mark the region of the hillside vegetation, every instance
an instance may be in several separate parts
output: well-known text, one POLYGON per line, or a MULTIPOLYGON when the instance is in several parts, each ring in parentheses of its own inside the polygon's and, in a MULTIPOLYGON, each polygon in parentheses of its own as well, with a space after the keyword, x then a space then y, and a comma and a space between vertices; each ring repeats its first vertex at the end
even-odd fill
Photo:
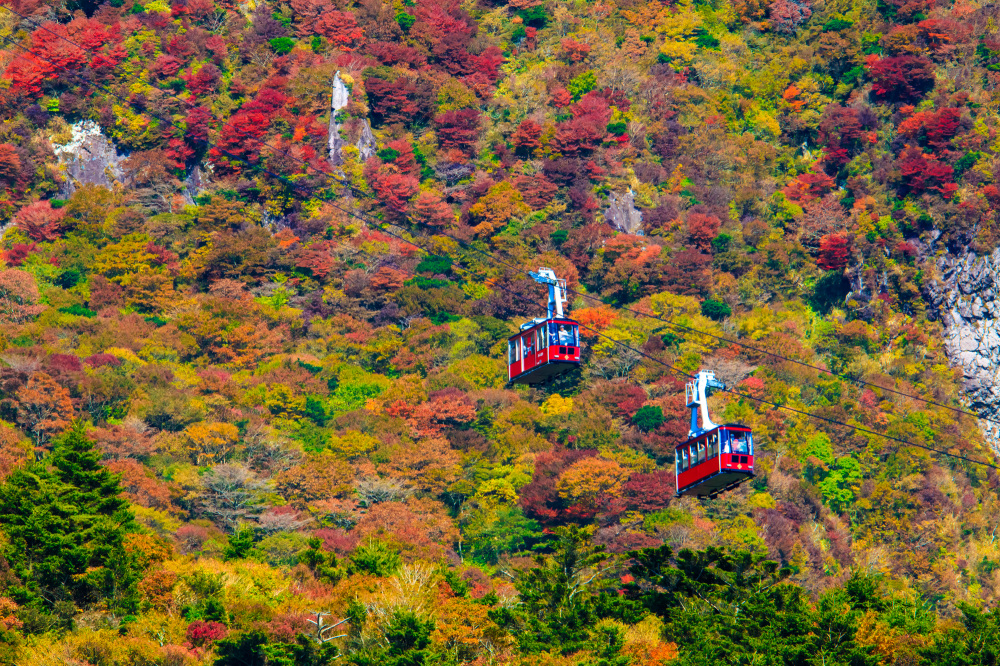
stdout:
POLYGON ((16 664, 158 665, 705 664, 996 664, 1000 656, 1000 517, 993 453, 974 418, 961 412, 961 374, 946 357, 939 314, 927 303, 937 256, 991 253, 999 241, 1000 37, 996 4, 974 0, 509 0, 292 0, 285 2, 210 0, 5 0, 0 7, 0 259, 0 659, 16 664), (758 477, 711 502, 674 498, 673 446, 688 434, 683 375, 709 368, 737 392, 711 398, 716 420, 753 426, 758 477), (507 337, 545 309, 546 295, 524 272, 550 266, 570 283, 569 313, 583 324, 583 366, 541 389, 506 386, 507 337), (91 158, 80 137, 99 129, 121 157, 70 178, 68 163, 91 158), (330 157, 331 90, 338 78, 348 92, 330 157))

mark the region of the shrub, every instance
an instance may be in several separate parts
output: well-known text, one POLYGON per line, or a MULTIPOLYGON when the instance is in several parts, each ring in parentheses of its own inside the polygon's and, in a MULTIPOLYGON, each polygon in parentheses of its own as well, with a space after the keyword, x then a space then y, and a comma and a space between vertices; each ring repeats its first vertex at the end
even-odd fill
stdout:
POLYGON ((416 273, 423 273, 428 272, 434 274, 447 274, 451 269, 452 259, 447 256, 428 255, 422 259, 415 269, 416 273))
POLYGON ((295 45, 295 41, 293 39, 286 37, 280 37, 269 40, 269 44, 274 51, 280 55, 285 55, 289 53, 295 45))
POLYGON ((853 26, 853 22, 837 18, 834 18, 827 21, 823 26, 823 32, 829 32, 845 30, 853 26))
POLYGON ((410 29, 416 21, 416 17, 401 11, 395 15, 395 19, 397 23, 404 32, 409 32, 410 29))
POLYGON ((188 627, 186 631, 186 639, 193 647, 202 647, 211 644, 220 639, 225 638, 228 632, 226 626, 218 622, 210 621, 195 620, 188 627))
POLYGON ((377 576, 384 577, 394 574, 401 567, 402 561, 399 554, 380 541, 372 541, 357 547, 350 557, 352 571, 367 573, 377 576))
POLYGON ((632 417, 632 422, 635 427, 644 432, 649 432, 654 430, 660 426, 665 420, 661 407, 653 405, 647 405, 639 409, 632 417))
POLYGON ((701 305, 701 313, 705 316, 715 320, 720 320, 731 315, 732 311, 730 306, 726 303, 707 298, 701 305))

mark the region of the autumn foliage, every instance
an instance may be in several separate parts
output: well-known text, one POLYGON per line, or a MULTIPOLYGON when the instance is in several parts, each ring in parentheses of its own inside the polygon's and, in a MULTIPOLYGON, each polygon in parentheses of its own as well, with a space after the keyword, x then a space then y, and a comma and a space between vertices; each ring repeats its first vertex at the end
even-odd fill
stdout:
POLYGON ((881 0, 859 9, 806 0, 738 0, 734 3, 403 0, 395 3, 304 0, 249 6, 227 0, 153 2, 10 0, 0 61, 0 513, 0 662, 30 664, 464 664, 715 663, 944 664, 998 652, 988 609, 1000 602, 995 512, 992 436, 968 413, 993 406, 988 348, 994 253, 1000 241, 996 86, 1000 83, 1000 49, 988 3, 881 0), (756 478, 705 503, 677 497, 675 448, 691 430, 683 377, 705 367, 731 388, 709 398, 713 419, 754 429, 756 478), (526 274, 547 266, 568 282, 564 314, 580 323, 580 365, 540 385, 509 384, 510 337, 547 310, 546 290, 526 274))

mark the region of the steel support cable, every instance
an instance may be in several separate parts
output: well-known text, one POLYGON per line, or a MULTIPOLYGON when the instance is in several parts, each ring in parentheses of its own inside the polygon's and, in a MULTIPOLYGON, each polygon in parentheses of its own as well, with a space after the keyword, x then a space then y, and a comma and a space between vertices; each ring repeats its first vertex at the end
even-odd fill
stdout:
MULTIPOLYGON (((805 417, 822 421, 828 424, 840 426, 862 433, 942 455, 963 460, 972 464, 979 465, 994 469, 1000 469, 998 465, 917 443, 885 433, 876 431, 860 426, 850 424, 834 419, 814 414, 786 405, 777 403, 740 391, 726 387, 718 390, 727 393, 778 409, 787 411, 805 417)), ((620 346, 666 367, 672 371, 690 378, 696 376, 672 366, 654 356, 588 327, 592 331, 601 337, 609 340, 620 346)))
MULTIPOLYGON (((810 418, 820 420, 832 425, 837 425, 899 443, 979 465, 1000 470, 1000 466, 970 458, 867 429, 766 400, 732 389, 727 388, 722 391, 763 404, 810 418)), ((404 226, 394 223, 381 221, 370 215, 356 212, 342 207, 332 202, 327 202, 348 215, 356 218, 377 230, 429 254, 433 253, 414 241, 385 229, 383 224, 391 224, 405 230, 404 226)), ((103 86, 85 79, 77 72, 34 53, 27 48, 8 37, 2 37, 3 41, 21 49, 32 56, 60 68, 82 80, 85 85, 93 86, 130 105, 135 106, 130 100, 125 99, 103 86)), ((645 352, 613 338, 591 327, 577 323, 583 328, 592 332, 596 335, 664 366, 672 372, 691 378, 691 374, 681 370, 645 352)), ((216 146, 217 150, 253 169, 261 171, 295 189, 301 189, 300 185, 283 176, 258 165, 251 164, 244 159, 216 146)), ((520 273, 527 274, 526 270, 499 259, 493 254, 470 245, 463 239, 456 238, 448 234, 441 234, 460 243, 468 249, 481 254, 504 266, 511 268, 520 273)), ((901 394, 916 400, 926 402, 957 411, 962 411, 906 394, 901 394)), ((625 308, 628 311, 657 319, 666 323, 672 323, 655 316, 625 308)), ((600 301, 597 297, 571 290, 566 290, 584 297, 600 301)), ((168 123, 180 129, 185 129, 168 119, 168 123)), ((302 160, 290 156, 312 168, 316 169, 302 160)), ((406 216, 415 224, 422 226, 418 221, 406 216)), ((321 175, 336 177, 331 174, 320 171, 321 175)), ((503 290, 512 295, 520 296, 513 291, 503 290)), ((977 415, 967 412, 961 412, 973 416, 977 415)), ((3 7, 20 16, 8 7, 3 7)), ((455 259, 450 254, 444 253, 450 258, 455 259)), ((154 117, 163 120, 157 116, 149 114, 154 117)), ((211 145, 205 140, 205 145, 211 145)), ((269 145, 261 141, 262 145, 269 145)), ((84 50, 89 50, 77 45, 84 50)), ((771 355, 783 358, 775 354, 771 355)))
MULTIPOLYGON (((653 319, 679 330, 709 337, 724 343, 733 344, 745 349, 822 373, 852 384, 873 388, 947 410, 999 425, 1000 421, 961 408, 948 405, 856 377, 835 372, 823 367, 792 358, 733 339, 632 308, 624 307, 618 309, 639 316, 653 319)), ((243 138, 256 141, 261 145, 302 164, 317 173, 335 180, 344 187, 350 188, 352 195, 375 200, 374 194, 358 190, 346 179, 341 179, 334 173, 318 169, 307 161, 293 155, 286 149, 276 147, 259 138, 247 136, 243 138)), ((467 249, 481 253, 497 263, 527 275, 526 270, 497 258, 495 254, 484 251, 442 230, 430 227, 431 231, 460 243, 467 249)), ((3 7, 33 25, 86 52, 97 53, 95 49, 90 49, 60 34, 7 6, 3 7)), ((567 288, 565 292, 605 305, 604 301, 598 297, 576 290, 567 288)), ((425 227, 431 226, 414 219, 406 212, 393 209, 413 224, 425 227)), ((189 106, 195 106, 194 102, 164 91, 159 91, 189 106)), ((171 120, 148 114, 183 131, 186 129, 171 120)), ((115 95, 117 99, 132 105, 130 101, 115 95)), ((244 158, 235 157, 240 161, 248 164, 244 158)), ((402 226, 391 222, 383 221, 394 226, 402 226)), ((112 71, 121 68, 120 63, 112 71)))

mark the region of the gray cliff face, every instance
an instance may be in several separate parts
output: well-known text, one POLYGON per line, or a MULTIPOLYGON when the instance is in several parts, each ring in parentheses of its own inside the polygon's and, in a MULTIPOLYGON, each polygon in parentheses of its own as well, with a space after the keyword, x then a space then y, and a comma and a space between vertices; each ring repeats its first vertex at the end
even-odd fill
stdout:
POLYGON ((605 219, 615 229, 624 233, 636 235, 643 235, 642 226, 642 212, 634 206, 634 193, 631 189, 621 195, 617 195, 613 192, 609 194, 609 206, 605 211, 605 219))
POLYGON ((67 177, 60 189, 60 198, 68 198, 82 184, 95 184, 110 188, 117 182, 121 182, 123 175, 121 164, 126 157, 117 152, 114 146, 102 132, 100 127, 94 121, 83 121, 71 125, 72 137, 67 144, 54 144, 53 149, 67 177))
POLYGON ((363 162, 375 155, 377 150, 377 142, 367 119, 363 119, 362 124, 362 129, 360 137, 356 145, 359 152, 360 161, 363 162))
POLYGON ((980 419, 980 426, 994 449, 1000 452, 1000 388, 1000 248, 988 256, 979 256, 971 252, 962 255, 944 254, 937 258, 936 263, 939 279, 925 286, 925 297, 944 324, 946 349, 951 362, 963 369, 965 396, 968 408, 990 421, 980 419))
POLYGON ((328 135, 329 161, 334 166, 341 166, 343 162, 342 149, 347 144, 341 136, 341 127, 338 121, 338 115, 341 109, 345 108, 349 102, 350 94, 346 86, 343 82, 338 71, 335 76, 332 86, 331 99, 331 108, 328 135))

